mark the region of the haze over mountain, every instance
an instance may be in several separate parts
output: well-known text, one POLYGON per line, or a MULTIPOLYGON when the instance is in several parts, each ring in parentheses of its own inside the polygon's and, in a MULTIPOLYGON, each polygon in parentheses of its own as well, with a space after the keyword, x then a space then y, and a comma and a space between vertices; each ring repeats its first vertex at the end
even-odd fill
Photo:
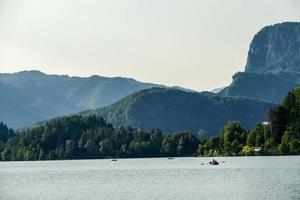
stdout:
POLYGON ((187 92, 179 90, 167 88, 150 88, 132 94, 112 105, 107 107, 80 113, 85 116, 96 115, 103 116, 106 120, 117 126, 123 125, 143 128, 147 130, 154 128, 160 129, 165 132, 172 132, 189 130, 195 133, 201 129, 207 132, 208 135, 216 135, 224 125, 230 121, 239 120, 244 127, 248 129, 255 126, 259 122, 266 120, 267 109, 275 105, 245 98, 223 97, 207 92, 197 93, 199 92, 187 92))
POLYGON ((159 85, 148 83, 144 83, 128 78, 124 78, 118 77, 110 78, 98 76, 92 76, 87 78, 77 77, 71 77, 64 75, 48 75, 38 71, 24 71, 16 73, 0 73, 0 120, 8 124, 8 126, 16 128, 35 123, 38 121, 49 119, 58 116, 78 112, 84 110, 106 106, 136 91, 154 86, 158 87, 159 85))
POLYGON ((110 122, 117 126, 122 125, 129 125, 146 129, 157 128, 167 132, 190 130, 195 132, 202 128, 211 135, 217 133, 228 121, 237 120, 241 121, 244 127, 251 128, 257 123, 265 119, 267 110, 274 104, 268 104, 262 102, 280 103, 290 90, 298 86, 300 82, 300 23, 295 23, 287 22, 265 27, 255 35, 250 47, 245 72, 236 73, 233 77, 233 81, 231 85, 222 90, 219 94, 227 97, 222 97, 208 93, 185 93, 181 91, 155 88, 141 91, 127 97, 115 104, 105 108, 92 111, 84 112, 85 115, 97 114, 103 116, 110 122), (225 98, 233 96, 242 97, 244 98, 225 98))
POLYGON ((246 65, 245 68, 245 72, 236 73, 233 77, 233 82, 226 88, 220 92, 221 95, 228 96, 238 96, 276 103, 281 102, 288 92, 300 85, 300 22, 286 22, 265 27, 256 34, 251 42, 246 65))
POLYGON ((272 104, 258 102, 257 100, 275 103, 281 102, 282 98, 292 89, 300 85, 300 66, 299 62, 300 52, 300 29, 299 23, 288 22, 265 27, 255 35, 250 47, 245 72, 236 73, 233 77, 233 82, 217 95, 206 93, 198 93, 184 88, 176 87, 172 90, 166 89, 142 90, 153 87, 165 87, 160 85, 139 82, 133 79, 116 77, 112 78, 93 76, 87 78, 52 75, 48 75, 38 71, 25 71, 11 74, 5 73, 0 75, 0 110, 0 120, 15 128, 20 127, 59 116, 89 109, 85 114, 97 114, 102 115, 109 121, 116 125, 129 125, 148 129, 153 128, 159 128, 167 132, 171 132, 188 129, 194 132, 200 129, 206 130, 211 134, 217 133, 219 128, 229 121, 234 120, 240 120, 246 128, 250 128, 259 122, 265 119, 266 112, 272 104), (226 98, 233 96, 250 98, 256 100, 249 100, 237 98, 226 98), (109 105, 118 102, 104 109, 90 110, 109 105), (143 90, 139 93, 131 94, 143 90))

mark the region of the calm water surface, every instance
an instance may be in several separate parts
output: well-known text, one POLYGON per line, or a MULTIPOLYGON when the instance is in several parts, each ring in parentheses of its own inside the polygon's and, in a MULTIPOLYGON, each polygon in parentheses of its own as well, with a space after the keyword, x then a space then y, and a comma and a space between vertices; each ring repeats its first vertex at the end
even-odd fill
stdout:
POLYGON ((143 159, 119 159, 116 163, 109 160, 90 160, 56 161, 14 162, 0 162, 0 200, 59 200, 63 199, 82 200, 96 199, 107 200, 148 200, 152 199, 175 200, 217 199, 244 200, 300 200, 300 156, 283 156, 281 157, 252 157, 216 158, 220 161, 226 161, 218 166, 210 166, 206 164, 211 158, 176 158, 172 161, 165 158, 143 159))

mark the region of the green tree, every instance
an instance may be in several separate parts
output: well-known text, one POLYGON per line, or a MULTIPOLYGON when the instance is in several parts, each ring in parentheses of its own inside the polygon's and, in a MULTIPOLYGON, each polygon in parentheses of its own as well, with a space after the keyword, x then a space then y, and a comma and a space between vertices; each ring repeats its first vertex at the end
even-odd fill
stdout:
POLYGON ((278 144, 280 144, 282 136, 287 127, 288 123, 288 113, 287 109, 283 106, 281 106, 281 105, 271 109, 270 110, 268 114, 269 120, 271 123, 271 133, 275 143, 278 144))
POLYGON ((72 139, 70 140, 66 140, 65 151, 65 158, 72 159, 74 159, 78 157, 77 154, 78 156, 78 146, 77 142, 72 139))
POLYGON ((247 146, 252 147, 254 147, 256 143, 257 132, 255 130, 251 130, 248 135, 247 140, 247 146))
POLYGON ((171 136, 166 136, 163 140, 161 150, 162 154, 166 156, 174 156, 176 155, 176 151, 177 147, 175 142, 172 138, 171 136))

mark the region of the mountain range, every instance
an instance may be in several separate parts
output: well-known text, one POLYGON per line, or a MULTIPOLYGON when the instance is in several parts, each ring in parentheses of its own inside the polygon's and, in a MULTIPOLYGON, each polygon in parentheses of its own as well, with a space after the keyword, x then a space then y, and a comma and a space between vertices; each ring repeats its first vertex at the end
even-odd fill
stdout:
POLYGON ((78 112, 83 110, 101 107, 109 105, 134 92, 151 87, 160 87, 160 85, 140 82, 133 79, 117 77, 111 78, 99 76, 92 76, 87 78, 77 77, 72 77, 64 75, 48 75, 36 70, 32 71, 24 71, 16 73, 0 73, 0 119, 6 123, 11 127, 17 128, 59 116, 78 112))
POLYGON ((288 92, 300 85, 300 23, 290 22, 286 22, 265 27, 255 35, 250 45, 248 56, 245 68, 245 72, 238 72, 233 77, 233 82, 227 87, 211 91, 215 94, 205 92, 199 93, 185 93, 181 91, 154 88, 141 91, 129 96, 114 104, 105 108, 84 112, 82 113, 85 115, 97 114, 102 116, 107 120, 115 125, 129 125, 146 129, 155 128, 159 128, 166 132, 189 130, 196 132, 200 129, 207 131, 209 135, 215 135, 228 121, 239 120, 246 129, 253 127, 256 123, 266 119, 267 110, 271 107, 281 102, 288 92))
POLYGON ((287 22, 265 27, 256 34, 251 42, 245 67, 245 71, 236 73, 231 84, 227 87, 212 91, 218 94, 207 92, 197 92, 180 87, 170 88, 160 85, 139 82, 133 79, 117 77, 113 78, 98 76, 92 76, 87 78, 45 74, 39 71, 25 71, 11 74, 7 73, 0 74, 0 121, 7 123, 9 127, 18 128, 58 116, 80 112, 81 115, 87 116, 96 114, 104 117, 107 121, 112 123, 116 126, 124 125, 147 129, 157 128, 167 132, 173 132, 187 130, 195 132, 202 129, 210 135, 215 135, 228 121, 239 120, 246 129, 252 128, 257 123, 265 120, 268 109, 281 101, 290 90, 300 85, 300 23, 292 22, 287 22))

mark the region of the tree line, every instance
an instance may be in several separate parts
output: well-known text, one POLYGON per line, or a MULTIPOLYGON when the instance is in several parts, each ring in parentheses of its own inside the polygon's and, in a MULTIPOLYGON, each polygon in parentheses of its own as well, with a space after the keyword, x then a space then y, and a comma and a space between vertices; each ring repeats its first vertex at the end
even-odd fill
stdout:
POLYGON ((220 156, 256 155, 293 155, 300 154, 300 88, 288 93, 282 104, 270 109, 268 113, 268 121, 265 123, 259 123, 256 127, 249 131, 244 130, 241 126, 239 122, 232 122, 226 125, 221 131, 219 135, 206 140, 202 140, 197 151, 197 155, 220 156))
POLYGON ((128 127, 115 127, 111 124, 106 122, 102 117, 96 116, 85 117, 78 115, 54 119, 44 124, 34 128, 19 132, 9 129, 4 123, 0 122, 0 160, 46 160, 69 159, 91 159, 110 158, 115 157, 119 158, 156 157, 166 156, 170 157, 181 156, 231 156, 254 155, 277 155, 300 154, 300 89, 296 89, 288 94, 282 104, 271 109, 268 113, 268 123, 260 123, 254 128, 248 131, 244 130, 238 121, 230 122, 222 128, 218 136, 205 138, 203 131, 196 135, 186 131, 170 134, 164 134, 159 130, 146 131, 138 128, 128 127))
POLYGON ((108 123, 101 117, 94 116, 84 117, 77 115, 75 116, 65 117, 49 121, 44 125, 19 133, 12 137, 2 146, 1 159, 4 160, 44 160, 67 159, 85 159, 104 158, 119 157, 123 158, 132 157, 147 157, 170 156, 188 156, 193 154, 199 143, 196 137, 191 132, 183 132, 170 135, 165 135, 159 130, 145 131, 137 128, 127 127, 114 128, 112 124, 108 123))

